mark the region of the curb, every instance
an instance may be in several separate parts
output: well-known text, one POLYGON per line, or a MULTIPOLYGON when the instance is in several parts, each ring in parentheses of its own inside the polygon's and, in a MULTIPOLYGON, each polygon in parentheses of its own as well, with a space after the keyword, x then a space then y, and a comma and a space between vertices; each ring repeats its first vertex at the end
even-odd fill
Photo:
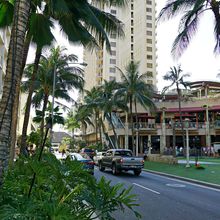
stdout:
POLYGON ((160 172, 156 171, 154 171, 146 169, 142 169, 143 171, 148 172, 153 174, 157 174, 159 175, 168 177, 181 180, 193 183, 200 185, 201 185, 214 188, 216 189, 220 189, 220 185, 211 183, 209 183, 202 181, 192 179, 184 177, 174 175, 160 172))

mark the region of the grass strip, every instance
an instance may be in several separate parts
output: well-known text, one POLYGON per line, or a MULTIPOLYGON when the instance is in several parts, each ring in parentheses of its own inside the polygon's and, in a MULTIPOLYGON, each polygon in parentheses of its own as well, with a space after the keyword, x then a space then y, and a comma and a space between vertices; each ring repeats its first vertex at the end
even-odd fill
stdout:
POLYGON ((184 164, 180 164, 174 165, 163 163, 157 162, 145 161, 144 169, 149 169, 149 170, 161 172, 165 173, 179 176, 188 178, 216 184, 220 185, 220 165, 200 165, 206 169, 196 169, 195 165, 191 165, 191 167, 190 168, 186 168, 184 164))

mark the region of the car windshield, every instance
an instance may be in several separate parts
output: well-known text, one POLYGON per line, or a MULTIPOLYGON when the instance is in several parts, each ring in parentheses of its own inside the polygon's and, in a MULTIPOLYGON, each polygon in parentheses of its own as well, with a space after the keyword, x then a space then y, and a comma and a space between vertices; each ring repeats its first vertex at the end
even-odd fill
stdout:
POLYGON ((132 154, 130 151, 115 151, 115 155, 121 156, 125 156, 129 157, 133 155, 132 154))
POLYGON ((74 161, 75 159, 81 161, 82 160, 86 160, 90 159, 87 155, 83 155, 75 153, 76 154, 72 154, 71 156, 74 161))
POLYGON ((94 152, 94 150, 92 149, 84 149, 84 152, 94 152))

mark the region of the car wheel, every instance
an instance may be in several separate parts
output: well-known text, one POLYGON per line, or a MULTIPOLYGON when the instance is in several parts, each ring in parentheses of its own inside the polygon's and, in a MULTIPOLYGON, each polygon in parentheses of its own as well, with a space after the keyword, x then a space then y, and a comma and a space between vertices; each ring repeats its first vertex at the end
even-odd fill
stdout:
POLYGON ((104 171, 105 170, 105 166, 104 168, 101 161, 99 161, 99 169, 100 171, 104 171))
POLYGON ((113 175, 117 175, 119 172, 117 168, 115 162, 112 166, 112 171, 113 175))
POLYGON ((134 175, 139 176, 141 174, 141 170, 134 170, 134 175))

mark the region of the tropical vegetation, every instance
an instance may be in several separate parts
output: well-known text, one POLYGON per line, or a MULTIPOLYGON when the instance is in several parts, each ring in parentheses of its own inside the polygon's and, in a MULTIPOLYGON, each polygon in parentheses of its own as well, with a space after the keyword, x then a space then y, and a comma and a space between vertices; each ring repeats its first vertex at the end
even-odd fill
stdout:
MULTIPOLYGON (((71 62, 77 62, 77 57, 72 54, 67 55, 65 52, 67 49, 58 47, 56 48, 51 48, 49 52, 46 56, 42 56, 39 63, 38 72, 37 76, 34 82, 34 90, 30 89, 33 82, 32 80, 33 72, 31 71, 34 67, 34 64, 30 64, 26 67, 24 75, 25 79, 22 83, 22 91, 27 93, 28 91, 28 96, 25 110, 25 114, 22 133, 22 138, 21 143, 23 150, 26 149, 26 145, 27 129, 30 113, 31 103, 37 110, 38 116, 41 111, 41 124, 40 128, 42 138, 44 135, 44 130, 45 124, 44 120, 47 107, 48 107, 49 99, 57 98, 65 100, 69 102, 76 102, 71 98, 71 94, 67 93, 76 89, 79 91, 83 90, 84 83, 83 76, 83 70, 79 67, 75 66, 71 66, 71 62), (43 109, 39 110, 40 106, 43 109), (55 85, 53 82, 55 79, 55 85)), ((54 106, 50 106, 51 112, 54 111, 54 106)))
POLYGON ((114 211, 125 211, 125 208, 131 209, 138 219, 140 216, 134 209, 137 204, 137 197, 131 193, 131 188, 124 189, 122 184, 113 185, 103 177, 99 180, 97 180, 83 169, 80 163, 68 159, 62 162, 56 159, 54 155, 47 153, 43 154, 41 163, 38 159, 39 154, 37 153, 31 157, 20 158, 15 162, 15 166, 9 170, 4 175, 4 184, 0 189, 0 219, 4 220, 13 219, 77 219, 87 220, 90 219, 114 219, 112 215, 114 211), (35 172, 36 178, 34 184, 31 180, 35 172))
POLYGON ((137 102, 147 110, 150 109, 151 111, 155 110, 155 106, 152 100, 153 94, 153 89, 152 85, 146 83, 146 80, 148 76, 148 73, 140 73, 138 69, 139 69, 139 62, 133 61, 132 61, 125 67, 125 71, 124 73, 121 69, 117 68, 119 71, 121 75, 122 82, 120 83, 119 88, 117 92, 117 96, 123 96, 125 99, 126 103, 129 103, 129 108, 130 120, 132 132, 132 144, 133 152, 139 153, 138 152, 138 141, 139 137, 138 133, 139 131, 139 127, 137 109, 137 102), (136 136, 136 144, 134 140, 133 109, 133 105, 135 106, 136 126, 137 135, 136 136))
MULTIPOLYGON (((165 87, 164 88, 162 92, 164 94, 168 89, 173 87, 174 85, 176 88, 176 89, 178 96, 178 102, 179 112, 180 122, 182 133, 182 139, 183 147, 185 150, 185 140, 184 129, 182 111, 182 107, 181 103, 182 99, 182 95, 181 86, 185 88, 185 90, 188 86, 189 82, 184 79, 190 76, 190 74, 186 73, 184 74, 182 69, 180 65, 176 66, 178 67, 171 67, 169 71, 163 76, 163 80, 171 82, 169 83, 171 84, 165 87)), ((175 136, 174 134, 173 143, 173 154, 175 154, 175 149, 176 145, 175 140, 175 136)), ((173 130, 175 134, 175 122, 173 122, 173 130)))

